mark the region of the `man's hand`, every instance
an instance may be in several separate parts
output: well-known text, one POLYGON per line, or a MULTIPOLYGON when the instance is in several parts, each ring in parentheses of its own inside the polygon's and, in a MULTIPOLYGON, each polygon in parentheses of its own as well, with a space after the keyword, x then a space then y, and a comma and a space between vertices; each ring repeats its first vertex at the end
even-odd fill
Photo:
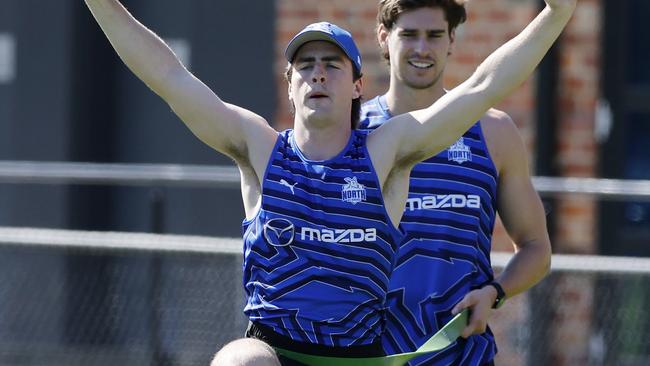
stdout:
POLYGON ((470 308, 470 317, 469 322, 461 334, 461 337, 466 338, 472 335, 484 333, 487 328, 487 323, 492 311, 492 306, 497 296, 496 289, 492 286, 484 286, 483 288, 471 291, 452 309, 452 314, 455 315, 459 313, 466 308, 470 308))

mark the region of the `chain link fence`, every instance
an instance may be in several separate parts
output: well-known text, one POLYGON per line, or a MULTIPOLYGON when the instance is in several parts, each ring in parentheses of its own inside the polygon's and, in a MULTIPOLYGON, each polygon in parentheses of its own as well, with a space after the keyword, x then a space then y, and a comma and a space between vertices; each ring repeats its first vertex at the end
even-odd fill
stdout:
POLYGON ((0 247, 0 365, 201 365, 207 365, 218 347, 227 341, 242 336, 247 323, 242 312, 244 298, 241 280, 241 256, 233 251, 242 251, 235 240, 174 236, 73 232, 46 230, 6 229, 0 247), (44 244, 50 236, 52 244, 44 244))
POLYGON ((613 257, 561 256, 555 255, 552 272, 542 281, 523 295, 511 299, 500 309, 494 312, 491 326, 495 332, 499 350, 496 363, 503 366, 516 366, 520 365, 537 366, 547 365, 638 366, 650 364, 650 317, 646 311, 650 306, 650 261, 646 259, 613 257))
MULTIPOLYGON (((215 351, 227 341, 242 336, 247 323, 242 313, 244 298, 241 281, 241 244, 235 239, 144 234, 102 233, 32 229, 0 228, 0 364, 21 366, 130 365, 208 365, 215 351)), ((650 319, 646 311, 650 306, 650 267, 648 260, 605 257, 557 256, 551 274, 525 295, 513 298, 495 313, 491 325, 497 336, 500 351, 497 360, 498 365, 550 365, 560 363, 579 365, 650 365, 650 319)), ((496 254, 494 266, 501 269, 509 256, 496 254)))

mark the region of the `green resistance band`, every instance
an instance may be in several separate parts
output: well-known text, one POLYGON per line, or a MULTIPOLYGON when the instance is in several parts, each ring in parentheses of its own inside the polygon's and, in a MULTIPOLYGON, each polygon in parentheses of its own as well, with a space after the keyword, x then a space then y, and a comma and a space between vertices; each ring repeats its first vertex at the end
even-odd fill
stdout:
POLYGON ((275 348, 278 354, 302 363, 308 366, 403 366, 414 357, 442 350, 454 342, 460 335, 462 331, 468 323, 468 316, 469 310, 466 309, 458 314, 414 352, 403 353, 379 357, 363 358, 348 358, 317 356, 299 353, 286 350, 279 348, 275 348))

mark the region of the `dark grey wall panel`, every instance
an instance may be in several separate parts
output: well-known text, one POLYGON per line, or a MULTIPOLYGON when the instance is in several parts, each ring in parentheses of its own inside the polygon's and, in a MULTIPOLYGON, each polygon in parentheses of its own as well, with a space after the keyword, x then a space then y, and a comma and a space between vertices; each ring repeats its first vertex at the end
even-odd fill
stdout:
MULTIPOLYGON (((233 164, 230 160, 201 143, 179 120, 165 103, 130 73, 112 49, 82 1, 44 2, 33 0, 4 0, 0 17, 0 32, 16 34, 18 74, 14 82, 0 85, 0 159, 67 161, 168 163, 191 164, 233 164)), ((146 188, 16 185, 2 184, 0 188, 0 224, 100 230, 159 231, 177 233, 238 236, 244 214, 238 189, 189 189, 177 188, 165 190, 159 205, 151 199, 153 190, 146 188)), ((273 69, 274 43, 274 2, 266 0, 235 2, 204 0, 124 0, 125 4, 135 16, 167 40, 182 40, 190 47, 190 69, 225 100, 253 110, 270 120, 274 114, 275 93, 273 69)))
MULTIPOLYGON (((10 156, 11 148, 11 134, 14 117, 15 80, 8 80, 0 81, 0 159, 4 159, 10 156)), ((10 58, 14 58, 14 66, 16 61, 15 49, 16 45, 15 41, 17 30, 15 22, 18 13, 16 1, 9 1, 3 4, 0 14, 0 35, 5 38, 4 42, 12 42, 14 54, 8 54, 0 55, 5 60, 0 60, 0 62, 10 62, 10 58)), ((10 204, 11 204, 9 187, 5 185, 0 185, 0 222, 5 223, 9 222, 11 214, 10 204)), ((4 47, 11 47, 8 44, 4 47)), ((6 52, 10 50, 3 50, 6 52)))
MULTIPOLYGON (((45 2, 34 0, 3 0, 0 31, 16 35, 16 77, 11 83, 0 86, 0 121, 3 145, 0 151, 0 159, 37 160, 67 160, 69 144, 70 98, 71 58, 69 53, 72 15, 71 8, 73 2, 45 2)), ((66 227, 67 187, 3 185, 0 191, 2 205, 0 217, 3 225, 32 225, 50 227, 66 227)))
MULTIPOLYGON (((182 40, 189 44, 190 54, 189 68, 224 100, 246 107, 269 119, 273 116, 275 99, 273 69, 274 3, 267 0, 234 2, 199 0, 182 2, 170 0, 125 1, 132 13, 165 40, 182 40), (242 22, 256 27, 241 27, 242 22)), ((210 164, 233 164, 230 160, 200 142, 171 111, 169 107, 123 66, 118 64, 115 75, 114 144, 113 160, 120 162, 144 162, 210 164)), ((172 189, 164 192, 163 232, 238 236, 244 214, 238 189, 172 189)), ((121 188, 113 190, 113 227, 133 231, 149 231, 153 225, 151 216, 152 204, 150 190, 121 188)))

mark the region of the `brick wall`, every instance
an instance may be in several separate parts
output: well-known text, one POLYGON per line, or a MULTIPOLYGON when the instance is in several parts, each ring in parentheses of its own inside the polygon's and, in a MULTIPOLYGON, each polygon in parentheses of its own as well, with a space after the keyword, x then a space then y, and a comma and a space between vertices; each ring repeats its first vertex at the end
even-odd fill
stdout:
MULTIPOLYGON (((597 150, 594 135, 595 108, 600 89, 599 80, 600 54, 601 2, 597 0, 581 0, 575 14, 564 35, 560 57, 559 117, 557 165, 562 176, 594 177, 597 169, 597 150)), ((559 278, 554 290, 554 298, 563 299, 553 304, 553 320, 556 325, 551 332, 555 340, 551 347, 552 362, 557 365, 568 365, 587 364, 589 359, 588 344, 582 340, 591 339, 594 299, 594 278, 573 278, 559 278)), ((554 238, 554 251, 562 253, 597 253, 596 211, 596 201, 590 197, 577 197, 566 197, 558 202, 556 217, 557 234, 554 238)))
MULTIPOLYGON (((600 36, 600 0, 580 0, 574 17, 562 36, 560 54, 559 92, 557 96, 559 105, 556 166, 561 175, 588 177, 596 175, 597 153, 593 136, 594 109, 599 92, 600 36)), ((292 120, 287 103, 286 85, 282 76, 286 63, 282 55, 283 47, 295 33, 311 22, 326 20, 339 24, 352 32, 361 50, 364 64, 364 96, 368 99, 385 91, 388 86, 388 70, 378 52, 375 37, 376 0, 276 0, 277 18, 277 50, 276 61, 279 95, 276 125, 281 128, 291 127, 292 120)), ((468 4, 468 22, 458 30, 457 44, 446 74, 446 86, 450 88, 467 78, 488 54, 520 31, 539 10, 538 0, 474 0, 468 4)), ((559 342, 552 342, 549 357, 555 365, 573 365, 585 360, 587 350, 584 340, 589 338, 593 284, 561 279, 562 285, 548 295, 567 300, 553 304, 552 319, 558 321, 550 332, 559 342)), ((595 202, 587 197, 559 197, 555 210, 557 234, 552 238, 555 253, 596 253, 596 219, 595 202)), ((535 75, 496 107, 505 111, 514 119, 531 154, 534 150, 535 128, 535 75)), ((512 337, 504 333, 520 320, 525 312, 515 309, 516 303, 525 303, 524 298, 514 303, 507 317, 501 315, 495 330, 501 342, 498 364, 509 365, 521 364, 521 355, 516 354, 516 347, 508 343, 512 337)), ((512 250, 502 225, 496 225, 493 247, 497 250, 512 250)))
MULTIPOLYGON (((582 0, 565 34, 561 55, 559 97, 561 112, 559 133, 557 137, 559 151, 557 164, 562 175, 568 176, 591 177, 595 176, 597 168, 597 153, 594 135, 594 113, 597 99, 599 95, 600 35, 600 0, 582 0)), ((595 201, 584 197, 563 200, 558 208, 558 212, 556 248, 561 252, 578 253, 596 253, 596 220, 595 201)))

